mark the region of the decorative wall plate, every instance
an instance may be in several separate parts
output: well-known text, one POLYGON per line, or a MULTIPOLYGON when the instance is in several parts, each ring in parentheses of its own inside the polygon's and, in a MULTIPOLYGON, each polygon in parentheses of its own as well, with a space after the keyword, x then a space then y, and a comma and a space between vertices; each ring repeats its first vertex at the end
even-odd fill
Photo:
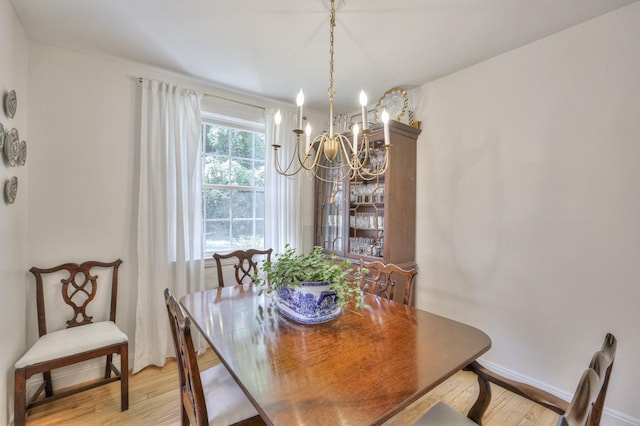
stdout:
POLYGON ((19 137, 17 129, 13 128, 8 134, 5 142, 3 150, 5 158, 8 163, 11 167, 15 166, 18 159, 19 145, 19 137))
POLYGON ((15 176, 5 182, 5 199, 8 204, 13 204, 15 200, 17 192, 18 180, 15 176))
POLYGON ((400 87, 395 87, 388 90, 379 100, 376 106, 376 122, 381 122, 381 115, 383 110, 385 109, 389 115, 390 119, 399 120, 406 112, 408 108, 408 95, 406 90, 400 87))
POLYGON ((0 152, 4 151, 3 150, 6 137, 6 132, 5 134, 4 128, 0 122, 0 152))
POLYGON ((16 112, 17 106, 17 98, 15 90, 12 90, 5 95, 4 102, 4 106, 6 115, 10 118, 14 118, 16 112))
POLYGON ((22 166, 26 164, 27 149, 26 140, 25 142, 24 140, 20 142, 19 146, 17 163, 22 166))

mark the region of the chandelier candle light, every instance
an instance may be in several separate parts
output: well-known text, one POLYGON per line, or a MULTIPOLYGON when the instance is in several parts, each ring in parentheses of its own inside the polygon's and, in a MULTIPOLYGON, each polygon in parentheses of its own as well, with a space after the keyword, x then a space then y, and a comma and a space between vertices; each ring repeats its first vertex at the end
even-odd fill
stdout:
POLYGON ((281 175, 292 176, 304 171, 325 182, 337 182, 346 177, 351 180, 358 177, 365 180, 370 180, 385 173, 389 160, 390 144, 388 123, 389 115, 384 109, 381 116, 384 127, 384 154, 382 162, 376 161, 375 166, 368 160, 374 156, 374 144, 369 141, 370 130, 369 126, 367 106, 368 99, 364 91, 360 92, 359 100, 362 112, 362 129, 357 122, 352 127, 352 142, 346 135, 334 131, 333 121, 334 81, 334 54, 335 0, 331 0, 330 7, 330 35, 329 86, 328 90, 329 100, 329 131, 324 131, 312 140, 310 123, 308 121, 303 131, 303 113, 304 95, 301 89, 296 97, 297 111, 297 128, 293 129, 295 136, 295 149, 285 168, 281 167, 278 152, 280 146, 280 125, 282 118, 279 109, 274 117, 274 163, 276 171, 281 175), (303 149, 301 138, 302 134, 306 135, 303 149), (361 135, 363 142, 358 141, 361 135))

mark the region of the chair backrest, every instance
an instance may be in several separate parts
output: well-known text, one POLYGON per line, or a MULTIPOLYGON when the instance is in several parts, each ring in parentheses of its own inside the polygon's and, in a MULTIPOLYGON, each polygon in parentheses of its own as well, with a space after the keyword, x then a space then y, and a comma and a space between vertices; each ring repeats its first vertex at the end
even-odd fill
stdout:
POLYGON ((368 273, 362 277, 360 286, 363 291, 377 295, 392 300, 401 302, 407 305, 412 303, 411 298, 414 278, 417 273, 415 269, 404 269, 394 264, 385 264, 379 261, 373 261, 371 262, 361 259, 359 267, 368 269, 368 273))
POLYGON ((208 424, 208 416, 202 383, 199 368, 197 362, 197 356, 191 335, 190 319, 184 313, 181 307, 169 289, 165 289, 164 295, 174 344, 179 375, 180 393, 182 408, 182 414, 187 416, 191 425, 203 425, 208 424))
POLYGON ((61 293, 63 301, 73 310, 73 317, 66 322, 68 328, 79 326, 92 323, 94 318, 90 314, 89 305, 95 300, 98 289, 98 280, 99 276, 93 269, 100 268, 111 268, 111 288, 109 314, 109 320, 115 322, 118 284, 118 269, 123 260, 118 259, 113 262, 87 261, 80 264, 74 263, 67 263, 49 268, 43 268, 31 267, 30 272, 36 277, 36 296, 39 336, 41 337, 47 333, 47 320, 45 306, 45 297, 44 278, 49 274, 61 273, 61 293))
POLYGON ((258 262, 262 259, 270 262, 273 249, 270 248, 265 250, 252 249, 244 250, 237 250, 227 254, 214 253, 213 256, 216 262, 218 279, 218 283, 220 287, 225 287, 221 260, 225 259, 236 258, 236 263, 234 264, 236 284, 240 284, 249 283, 251 280, 251 276, 257 273, 257 268, 258 262))
POLYGON ((594 354, 588 369, 584 371, 573 398, 570 403, 564 415, 559 418, 558 426, 596 426, 600 424, 601 417, 604 406, 609 380, 615 358, 615 354, 617 347, 617 340, 611 333, 607 333, 601 349, 594 354))
POLYGON ((520 382, 506 378, 484 367, 475 360, 464 369, 472 371, 478 375, 479 393, 477 401, 470 410, 467 417, 477 423, 482 422, 482 417, 489 405, 491 397, 489 383, 493 383, 499 386, 547 408, 560 415, 557 426, 599 426, 617 346, 617 340, 611 333, 607 333, 601 349, 594 354, 588 368, 584 371, 573 397, 570 403, 548 392, 525 383, 520 382))

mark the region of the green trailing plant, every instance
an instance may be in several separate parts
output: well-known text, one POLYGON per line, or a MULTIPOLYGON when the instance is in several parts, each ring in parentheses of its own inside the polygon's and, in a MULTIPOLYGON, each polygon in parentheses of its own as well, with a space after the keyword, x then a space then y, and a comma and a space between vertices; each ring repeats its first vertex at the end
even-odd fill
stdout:
POLYGON ((330 289, 336 292, 339 306, 347 309, 351 306, 362 308, 364 296, 359 286, 360 279, 369 271, 364 268, 354 268, 352 263, 348 260, 339 261, 335 254, 325 255, 321 247, 315 246, 310 253, 296 254, 296 250, 287 244, 284 252, 274 256, 274 260, 263 262, 257 274, 253 276, 253 280, 256 285, 261 287, 260 294, 265 292, 269 295, 276 294, 278 288, 282 286, 293 287, 300 287, 303 282, 326 282, 330 284, 330 289))

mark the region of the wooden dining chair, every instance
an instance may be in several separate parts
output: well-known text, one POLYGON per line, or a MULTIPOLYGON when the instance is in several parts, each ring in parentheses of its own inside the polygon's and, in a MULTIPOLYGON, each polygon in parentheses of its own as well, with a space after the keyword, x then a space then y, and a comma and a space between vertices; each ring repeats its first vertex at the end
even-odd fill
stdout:
POLYGON ((270 262, 273 249, 270 248, 265 250, 252 249, 244 250, 237 250, 227 254, 214 253, 213 256, 216 262, 219 287, 225 287, 222 266, 222 260, 235 258, 235 262, 234 265, 236 284, 242 284, 251 282, 251 276, 257 273, 257 265, 261 258, 270 262))
POLYGON ((49 268, 32 267, 30 271, 36 278, 36 302, 38 321, 39 338, 31 348, 15 363, 15 374, 14 425, 19 426, 25 424, 27 409, 79 392, 120 380, 121 410, 128 410, 128 337, 115 325, 118 282, 118 269, 123 261, 119 259, 113 262, 88 261, 80 264, 68 263, 49 268), (64 391, 54 393, 51 370, 56 369, 103 356, 107 358, 102 380, 64 391), (43 373, 43 382, 27 404, 26 380, 38 373, 43 373), (59 312, 56 308, 64 303, 70 307, 73 315, 66 323, 66 328, 54 330, 54 325, 64 323, 66 312, 59 312), (120 365, 122 373, 113 365, 113 354, 120 354, 120 365), (96 269, 111 277, 111 284, 109 289, 107 277, 99 282, 99 276, 96 269), (104 312, 105 319, 100 321, 93 319, 97 312, 104 312), (98 306, 102 301, 109 302, 110 306, 98 306), (38 399, 44 389, 45 393, 44 398, 38 399), (50 308, 45 311, 45 304, 50 308))
POLYGON ((482 424, 482 418, 491 401, 491 393, 490 382, 536 403, 559 414, 558 426, 599 426, 603 410, 605 399, 616 352, 617 339, 609 332, 605 338, 601 349, 594 354, 589 366, 583 373, 571 401, 567 402, 560 398, 547 392, 524 383, 510 380, 495 373, 475 362, 464 368, 477 374, 479 386, 479 396, 466 417, 444 402, 438 402, 417 421, 414 425, 460 426, 482 424))
POLYGON ((255 408, 229 373, 224 365, 219 364, 200 373, 196 354, 191 335, 190 319, 185 313, 169 289, 165 289, 164 294, 178 367, 181 405, 181 424, 185 426, 190 424, 195 426, 210 425, 261 425, 265 424, 255 408))
POLYGON ((365 268, 369 271, 362 276, 360 286, 363 291, 370 293, 409 305, 412 303, 412 293, 414 278, 417 273, 415 269, 404 269, 394 264, 385 264, 379 261, 367 261, 360 259, 360 269, 365 268))

